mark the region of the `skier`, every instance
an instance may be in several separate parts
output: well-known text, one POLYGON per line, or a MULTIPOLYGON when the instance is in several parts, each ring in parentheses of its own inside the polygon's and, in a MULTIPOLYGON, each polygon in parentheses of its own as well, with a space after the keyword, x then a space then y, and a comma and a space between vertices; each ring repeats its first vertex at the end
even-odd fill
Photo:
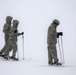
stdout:
POLYGON ((56 19, 54 19, 50 26, 49 25, 47 38, 48 50, 48 62, 49 66, 51 63, 51 65, 56 64, 58 64, 59 58, 58 60, 57 53, 56 45, 57 43, 57 37, 59 37, 59 32, 57 35, 57 30, 56 32, 57 26, 61 23, 56 19))
POLYGON ((9 35, 8 43, 6 47, 6 49, 4 53, 4 59, 8 59, 9 57, 10 48, 11 46, 11 50, 13 50, 12 56, 10 58, 16 60, 16 59, 19 60, 14 56, 16 56, 17 48, 17 37, 24 34, 22 31, 22 33, 18 33, 17 26, 18 28, 19 21, 17 20, 13 20, 13 25, 10 30, 9 35))
POLYGON ((6 19, 6 23, 4 24, 3 31, 5 35, 4 36, 5 40, 5 44, 3 48, 1 49, 0 54, 1 56, 3 54, 6 48, 6 45, 8 41, 10 28, 11 26, 12 17, 11 16, 7 16, 6 19))

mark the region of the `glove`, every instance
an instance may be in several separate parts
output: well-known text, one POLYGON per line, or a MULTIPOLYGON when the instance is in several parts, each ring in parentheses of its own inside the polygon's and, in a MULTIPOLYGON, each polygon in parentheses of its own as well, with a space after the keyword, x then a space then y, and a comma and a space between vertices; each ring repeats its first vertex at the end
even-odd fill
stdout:
POLYGON ((64 32, 59 32, 56 34, 60 36, 61 35, 62 37, 63 33, 64 32))
POLYGON ((59 38, 59 33, 57 33, 57 38, 59 38))
POLYGON ((63 35, 63 32, 58 32, 57 34, 57 38, 60 38, 58 37, 63 35))
POLYGON ((24 33, 25 32, 20 33, 23 35, 24 33))
POLYGON ((59 32, 58 34, 62 36, 63 34, 63 32, 59 32))

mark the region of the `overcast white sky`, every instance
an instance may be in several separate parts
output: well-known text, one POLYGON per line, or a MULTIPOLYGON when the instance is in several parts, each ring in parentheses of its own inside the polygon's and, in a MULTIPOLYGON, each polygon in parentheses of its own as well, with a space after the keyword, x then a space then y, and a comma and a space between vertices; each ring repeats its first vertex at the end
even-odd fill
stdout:
MULTIPOLYGON (((55 19, 55 18, 59 20, 60 21, 60 25, 57 29, 58 31, 62 31, 64 34, 63 39, 64 47, 65 61, 66 63, 70 62, 71 63, 76 64, 76 45, 75 47, 76 39, 76 33, 75 35, 76 29, 75 30, 76 26, 76 0, 0 0, 0 50, 3 47, 4 43, 4 35, 2 31, 3 29, 3 24, 4 26, 6 16, 10 15, 11 17, 12 15, 13 19, 15 19, 19 20, 20 24, 19 25, 19 32, 20 32, 24 31, 25 35, 24 33, 25 50, 25 58, 29 58, 31 57, 33 59, 43 60, 47 60, 47 30, 53 19, 55 19)), ((19 39, 18 43, 19 45, 18 44, 19 54, 21 58, 22 56, 22 37, 17 38, 19 39)))

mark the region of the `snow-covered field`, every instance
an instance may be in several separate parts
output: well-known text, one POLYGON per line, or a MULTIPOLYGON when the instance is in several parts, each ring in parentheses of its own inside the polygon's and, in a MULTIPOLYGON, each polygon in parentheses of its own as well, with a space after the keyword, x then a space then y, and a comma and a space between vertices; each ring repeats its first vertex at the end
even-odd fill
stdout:
MULTIPOLYGON (((20 59, 24 56, 23 55, 22 43, 22 39, 21 35, 18 39, 18 54, 19 52, 20 61, 6 61, 0 58, 0 75, 76 75, 76 0, 0 0, 0 51, 4 45, 4 39, 3 26, 5 23, 5 19, 8 15, 13 17, 13 19, 16 19, 20 21, 18 28, 19 32, 24 32, 24 48, 25 60, 20 59), (62 66, 56 67, 58 66, 48 66, 47 62, 48 62, 47 42, 47 32, 48 28, 51 23, 53 19, 57 18, 60 22, 60 24, 57 29, 58 32, 63 32, 63 44, 64 52, 65 64, 62 66)), ((57 44, 57 49, 59 53, 59 51, 58 46, 57 44)), ((58 56, 59 58, 59 54, 58 52, 58 56)))
POLYGON ((36 60, 24 60, 20 59, 20 61, 7 61, 3 60, 3 62, 1 58, 0 60, 0 75, 76 75, 76 65, 71 65, 73 64, 69 65, 71 64, 65 64, 61 66, 50 66, 46 63, 48 62, 36 60))

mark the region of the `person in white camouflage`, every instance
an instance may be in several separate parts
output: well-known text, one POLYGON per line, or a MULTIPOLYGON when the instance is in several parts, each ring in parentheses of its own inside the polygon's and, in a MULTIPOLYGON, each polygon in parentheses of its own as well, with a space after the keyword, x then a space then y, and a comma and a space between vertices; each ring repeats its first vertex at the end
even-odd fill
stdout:
POLYGON ((57 26, 61 23, 56 19, 54 19, 50 26, 49 25, 47 38, 48 50, 48 64, 53 64, 58 63, 59 60, 57 56, 57 51, 56 47, 57 41, 57 29, 56 31, 57 26))
POLYGON ((18 20, 13 20, 13 25, 10 30, 9 35, 8 43, 6 47, 6 49, 4 53, 4 58, 7 59, 8 59, 9 53, 10 52, 10 46, 12 49, 11 50, 13 50, 13 52, 11 58, 13 59, 17 58, 14 56, 16 56, 17 48, 17 38, 19 35, 23 35, 25 33, 21 32, 23 33, 18 33, 18 29, 17 29, 19 22, 18 20))
POLYGON ((5 44, 3 48, 1 49, 0 54, 3 54, 6 48, 6 45, 8 41, 9 35, 9 33, 11 26, 12 17, 11 16, 7 16, 6 19, 6 23, 4 25, 3 29, 5 41, 5 44))

